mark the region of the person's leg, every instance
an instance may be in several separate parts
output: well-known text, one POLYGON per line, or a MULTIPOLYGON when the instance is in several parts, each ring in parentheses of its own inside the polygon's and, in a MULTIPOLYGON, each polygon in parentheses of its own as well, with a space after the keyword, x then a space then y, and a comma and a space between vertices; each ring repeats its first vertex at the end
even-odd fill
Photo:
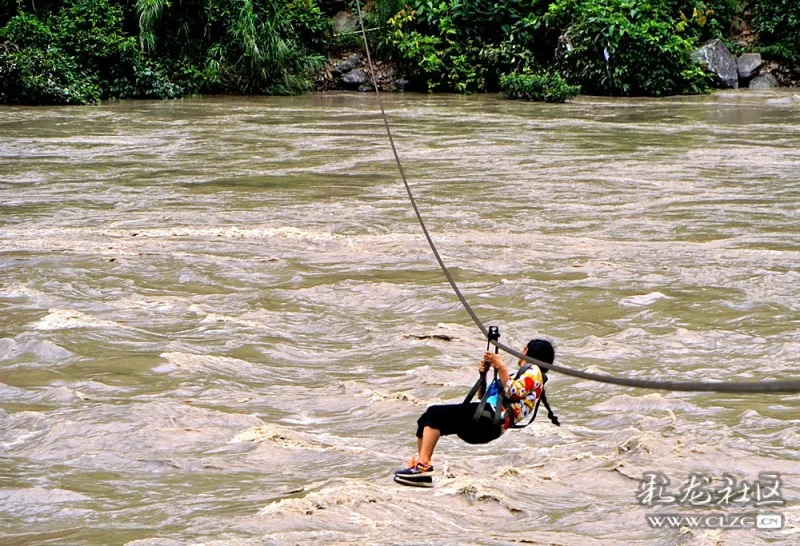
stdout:
POLYGON ((419 462, 428 465, 440 436, 453 434, 466 427, 466 421, 471 421, 477 404, 450 404, 430 406, 417 422, 417 442, 419 462))
POLYGON ((419 462, 426 465, 430 464, 434 449, 441 435, 440 431, 429 426, 425 426, 423 431, 423 435, 421 439, 418 439, 419 451, 418 449, 419 457, 419 462))
POLYGON ((432 477, 435 469, 431 463, 432 455, 439 438, 443 435, 453 434, 466 426, 466 420, 471 422, 478 403, 465 405, 461 404, 435 405, 428 408, 418 421, 417 434, 418 460, 413 460, 409 466, 395 471, 395 481, 402 484, 424 487, 433 487, 432 477))

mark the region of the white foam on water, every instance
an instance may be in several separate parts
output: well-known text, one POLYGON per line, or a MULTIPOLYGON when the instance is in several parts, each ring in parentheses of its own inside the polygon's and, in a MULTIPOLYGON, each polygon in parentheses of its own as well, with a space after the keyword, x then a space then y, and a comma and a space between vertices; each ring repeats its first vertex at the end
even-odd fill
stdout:
POLYGON ((639 307, 648 306, 660 300, 669 299, 673 299, 660 292, 654 292, 642 295, 630 296, 620 300, 620 305, 626 307, 639 307))
POLYGON ((90 500, 89 496, 68 490, 55 488, 49 489, 42 487, 31 487, 29 488, 4 488, 0 489, 0 501, 4 503, 7 507, 13 509, 15 505, 72 503, 90 500))
POLYGON ((30 287, 28 283, 20 283, 13 283, 5 287, 0 287, 0 297, 15 298, 24 298, 36 301, 40 301, 48 299, 47 295, 43 292, 37 289, 30 287))
POLYGON ((639 414, 656 411, 682 411, 690 413, 709 413, 709 410, 700 408, 690 403, 680 399, 668 398, 662 393, 651 393, 641 396, 633 396, 625 394, 617 395, 613 396, 602 402, 591 406, 590 409, 594 411, 613 412, 613 413, 628 412, 639 414))
POLYGON ((54 308, 49 310, 47 315, 38 321, 30 325, 32 329, 45 331, 56 330, 84 328, 111 329, 117 329, 121 327, 115 322, 97 318, 82 312, 74 310, 59 308, 54 308))
POLYGON ((276 376, 276 372, 267 367, 255 364, 236 358, 212 355, 193 354, 178 352, 170 352, 159 355, 167 361, 153 368, 154 372, 158 373, 187 372, 191 374, 206 375, 211 375, 234 378, 239 377, 251 379, 258 378, 272 377, 276 376))
POLYGON ((279 447, 291 449, 322 450, 328 449, 329 447, 307 439, 306 435, 300 434, 289 428, 267 423, 265 423, 249 428, 238 433, 228 441, 232 444, 243 443, 252 443, 269 442, 279 447))
POLYGON ((5 360, 11 359, 15 357, 19 354, 18 344, 14 339, 8 338, 0 338, 0 361, 5 360))
MULTIPOLYGON (((29 339, 25 341, 18 341, 14 339, 6 338, 0 339, 0 361, 13 359, 24 354, 31 354, 37 356, 46 361, 46 365, 52 365, 69 359, 74 355, 69 351, 48 340, 29 339)), ((20 338, 24 339, 29 336, 23 334, 20 338)))

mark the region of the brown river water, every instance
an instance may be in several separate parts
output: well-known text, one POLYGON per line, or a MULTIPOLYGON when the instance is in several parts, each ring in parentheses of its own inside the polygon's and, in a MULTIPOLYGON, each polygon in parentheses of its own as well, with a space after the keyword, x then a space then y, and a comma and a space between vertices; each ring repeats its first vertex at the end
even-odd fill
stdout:
MULTIPOLYGON (((164 102, 121 102, 92 107, 0 109, 0 543, 152 546, 298 544, 800 544, 800 395, 725 395, 644 391, 593 383, 552 373, 547 395, 563 425, 557 429, 545 417, 488 445, 472 446, 447 436, 437 448, 433 490, 394 485, 390 474, 415 453, 415 420, 428 404, 460 400, 473 382, 485 344, 438 269, 406 200, 372 95, 336 94, 279 98, 203 98, 164 102), (646 471, 664 473, 674 494, 696 473, 709 474, 719 487, 724 473, 754 483, 762 472, 780 472, 783 505, 766 507, 785 518, 783 530, 651 528, 645 515, 764 512, 755 506, 642 505, 637 497, 646 471)), ((553 339, 561 365, 630 377, 741 381, 800 378, 800 95, 795 91, 740 91, 704 97, 627 100, 584 98, 565 105, 511 103, 494 96, 385 96, 401 156, 435 240, 467 297, 484 321, 501 326, 502 341, 521 347, 534 335, 553 339)))

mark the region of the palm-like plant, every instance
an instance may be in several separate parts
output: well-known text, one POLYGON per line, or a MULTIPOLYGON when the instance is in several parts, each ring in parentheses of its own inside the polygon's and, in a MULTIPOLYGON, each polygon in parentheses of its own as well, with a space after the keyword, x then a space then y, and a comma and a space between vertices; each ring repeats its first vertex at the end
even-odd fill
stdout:
POLYGON ((139 15, 139 24, 140 34, 139 38, 142 51, 152 53, 155 49, 155 35, 152 29, 154 23, 160 18, 167 0, 137 0, 136 5, 136 9, 139 15))
POLYGON ((321 14, 311 0, 204 0, 202 6, 191 6, 195 0, 185 0, 178 23, 163 20, 159 27, 174 28, 173 37, 165 36, 166 28, 155 28, 170 5, 167 0, 137 0, 136 8, 139 19, 139 39, 142 51, 151 55, 155 53, 156 36, 173 42, 173 55, 195 56, 202 69, 198 70, 199 90, 221 90, 250 93, 288 94, 302 91, 310 86, 309 73, 324 64, 324 57, 307 52, 296 38, 293 18, 298 9, 305 10, 313 18, 314 13, 321 14), (302 2, 302 6, 293 3, 298 1, 302 2))

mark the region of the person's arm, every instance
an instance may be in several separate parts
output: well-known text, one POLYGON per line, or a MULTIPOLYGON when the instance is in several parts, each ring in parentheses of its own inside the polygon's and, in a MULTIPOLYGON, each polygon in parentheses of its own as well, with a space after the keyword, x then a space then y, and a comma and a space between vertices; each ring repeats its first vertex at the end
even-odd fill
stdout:
POLYGON ((488 352, 484 352, 484 361, 497 370, 499 378, 504 385, 507 383, 510 378, 509 372, 507 367, 499 354, 488 352))
POLYGON ((503 383, 505 396, 512 401, 517 401, 525 397, 542 384, 541 373, 537 366, 531 366, 521 378, 515 380, 511 378, 507 367, 499 355, 486 352, 484 358, 490 362, 491 366, 497 369, 499 377, 503 383))
POLYGON ((490 367, 489 363, 485 359, 479 363, 478 370, 480 374, 484 377, 484 382, 481 384, 477 395, 479 399, 484 397, 485 391, 485 377, 490 367))

